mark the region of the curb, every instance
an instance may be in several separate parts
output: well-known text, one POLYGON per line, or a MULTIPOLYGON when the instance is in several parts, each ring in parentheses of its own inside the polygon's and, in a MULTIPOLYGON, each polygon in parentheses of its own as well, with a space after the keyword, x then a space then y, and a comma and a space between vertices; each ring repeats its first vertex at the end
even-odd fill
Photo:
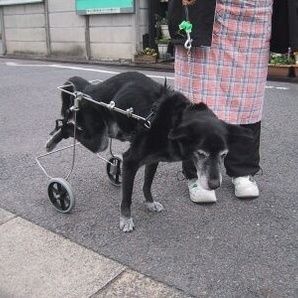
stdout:
POLYGON ((136 297, 165 298, 169 297, 178 298, 186 298, 190 296, 175 288, 156 281, 117 262, 94 252, 67 239, 16 215, 0 208, 0 253, 1 257, 0 270, 0 297, 45 298, 72 298, 76 297, 81 298, 121 297, 125 298, 136 297))

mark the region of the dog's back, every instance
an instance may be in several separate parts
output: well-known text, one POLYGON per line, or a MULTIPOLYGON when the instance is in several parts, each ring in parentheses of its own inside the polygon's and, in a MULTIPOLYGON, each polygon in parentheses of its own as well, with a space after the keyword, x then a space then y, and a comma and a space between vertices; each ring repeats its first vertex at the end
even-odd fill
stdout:
POLYGON ((140 72, 126 72, 114 76, 96 85, 89 85, 84 89, 84 93, 90 95, 94 100, 108 103, 113 100, 118 108, 125 109, 133 107, 136 113, 142 114, 148 112, 146 109, 162 96, 164 89, 163 85, 159 84, 140 72))
MULTIPOLYGON (((156 82, 149 78, 145 75, 138 72, 125 72, 112 77, 101 83, 96 85, 89 85, 84 89, 84 93, 90 96, 95 100, 107 103, 111 101, 115 102, 115 106, 120 109, 125 110, 133 108, 133 113, 141 117, 145 118, 150 114, 154 104, 160 101, 165 91, 165 89, 163 85, 156 82)), ((109 121, 111 119, 116 122, 118 127, 126 134, 129 134, 136 129, 137 120, 130 119, 125 115, 118 113, 110 112, 105 108, 99 107, 87 101, 83 104, 90 107, 93 109, 102 110, 101 115, 109 121)))

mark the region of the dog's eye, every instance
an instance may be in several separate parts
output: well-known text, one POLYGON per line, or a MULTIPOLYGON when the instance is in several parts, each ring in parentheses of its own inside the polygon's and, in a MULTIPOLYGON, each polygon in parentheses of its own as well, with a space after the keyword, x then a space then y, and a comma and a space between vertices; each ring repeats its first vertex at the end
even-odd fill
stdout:
POLYGON ((201 158, 208 158, 209 154, 206 152, 202 150, 199 150, 196 152, 198 157, 201 158))
POLYGON ((221 152, 220 156, 222 160, 223 159, 227 156, 228 151, 226 150, 222 152, 221 152))

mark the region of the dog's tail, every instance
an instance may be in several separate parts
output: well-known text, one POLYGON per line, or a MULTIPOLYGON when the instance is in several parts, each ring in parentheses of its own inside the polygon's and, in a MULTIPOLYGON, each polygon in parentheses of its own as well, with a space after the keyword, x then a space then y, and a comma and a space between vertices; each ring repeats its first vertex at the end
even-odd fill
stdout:
MULTIPOLYGON (((76 77, 72 77, 65 82, 65 86, 63 89, 66 91, 73 93, 76 91, 80 91, 83 92, 87 86, 91 84, 91 83, 81 77, 75 76, 76 77)), ((68 119, 69 111, 70 107, 74 105, 74 99, 75 97, 73 95, 66 92, 62 91, 61 96, 62 101, 61 114, 64 118, 68 119)))

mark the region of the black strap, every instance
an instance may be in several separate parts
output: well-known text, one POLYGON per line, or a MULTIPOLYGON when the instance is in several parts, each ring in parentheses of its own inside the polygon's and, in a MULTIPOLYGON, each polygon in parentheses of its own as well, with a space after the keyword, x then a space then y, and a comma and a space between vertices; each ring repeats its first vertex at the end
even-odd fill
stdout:
POLYGON ((49 134, 52 135, 60 129, 63 130, 63 128, 66 128, 67 124, 67 120, 63 119, 57 119, 55 122, 55 126, 54 130, 49 134))

